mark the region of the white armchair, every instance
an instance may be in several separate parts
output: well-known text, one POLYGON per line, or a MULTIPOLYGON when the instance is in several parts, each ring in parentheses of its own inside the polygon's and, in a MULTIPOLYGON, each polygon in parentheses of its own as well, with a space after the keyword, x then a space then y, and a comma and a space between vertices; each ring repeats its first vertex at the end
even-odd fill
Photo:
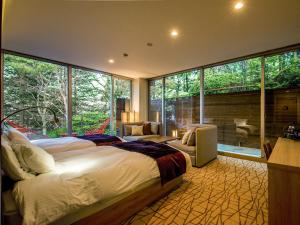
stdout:
POLYGON ((217 157, 217 127, 214 125, 202 125, 196 124, 194 125, 189 126, 192 127, 196 127, 196 131, 195 129, 196 134, 195 139, 196 137, 196 142, 195 146, 191 146, 183 145, 181 142, 181 140, 177 140, 168 142, 169 145, 173 147, 183 151, 189 154, 191 158, 193 166, 200 167, 206 164, 217 157))

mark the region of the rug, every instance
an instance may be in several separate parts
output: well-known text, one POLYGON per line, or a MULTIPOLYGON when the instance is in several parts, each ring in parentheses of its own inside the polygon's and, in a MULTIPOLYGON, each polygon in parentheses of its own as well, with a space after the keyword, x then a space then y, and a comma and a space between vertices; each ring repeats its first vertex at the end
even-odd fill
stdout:
POLYGON ((123 224, 127 225, 156 224, 193 224, 214 225, 218 224, 222 225, 253 224, 268 224, 267 175, 267 167, 265 163, 251 161, 222 156, 218 156, 217 159, 202 168, 193 168, 185 175, 183 184, 178 188, 165 197, 144 209, 132 217, 123 224))

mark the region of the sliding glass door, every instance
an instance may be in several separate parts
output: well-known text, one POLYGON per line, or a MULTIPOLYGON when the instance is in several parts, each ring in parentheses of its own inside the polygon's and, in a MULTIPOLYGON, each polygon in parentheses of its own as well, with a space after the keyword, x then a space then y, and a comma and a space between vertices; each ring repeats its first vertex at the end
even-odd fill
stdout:
POLYGON ((229 152, 246 155, 260 156, 260 100, 261 66, 261 58, 255 58, 210 68, 204 70, 204 123, 217 125, 218 129, 218 151, 229 152))

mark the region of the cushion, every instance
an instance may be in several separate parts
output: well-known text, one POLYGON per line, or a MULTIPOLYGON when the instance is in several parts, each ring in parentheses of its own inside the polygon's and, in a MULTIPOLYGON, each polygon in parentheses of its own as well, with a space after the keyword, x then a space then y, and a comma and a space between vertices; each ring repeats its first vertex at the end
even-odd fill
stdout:
POLYGON ((122 135, 126 136, 130 136, 132 131, 132 125, 125 125, 124 128, 124 134, 122 135))
POLYGON ((11 127, 8 131, 7 136, 8 134, 8 138, 12 141, 20 141, 29 142, 29 139, 22 133, 16 129, 12 128, 11 127))
POLYGON ((181 143, 181 140, 176 140, 172 141, 169 141, 167 144, 172 147, 185 152, 189 154, 191 156, 195 156, 196 154, 196 147, 194 146, 188 146, 181 143))
POLYGON ((33 178, 35 176, 32 174, 28 173, 22 169, 22 168, 16 156, 16 155, 12 149, 11 145, 5 137, 1 136, 1 141, 2 161, 2 167, 4 171, 11 179, 16 181, 33 178))
POLYGON ((245 126, 247 124, 248 120, 246 119, 240 119, 236 118, 235 117, 234 122, 236 125, 237 126, 245 126))
POLYGON ((156 123, 151 123, 151 133, 155 135, 159 134, 158 133, 158 129, 159 125, 156 123))
POLYGON ((143 126, 143 134, 146 135, 151 135, 151 123, 145 123, 143 126))
POLYGON ((195 146, 195 142, 196 136, 195 138, 196 134, 195 135, 196 128, 194 128, 190 130, 190 134, 187 141, 187 145, 190 146, 195 146))
POLYGON ((28 172, 35 174, 38 174, 50 172, 54 170, 55 168, 55 162, 53 156, 47 153, 46 151, 39 147, 35 145, 30 143, 15 142, 11 145, 23 169, 28 172))
POLYGON ((187 144, 187 142, 191 132, 189 129, 187 132, 185 132, 182 138, 181 143, 183 144, 187 144))
POLYGON ((131 135, 134 136, 140 136, 144 135, 143 132, 143 126, 132 126, 132 130, 131 135))

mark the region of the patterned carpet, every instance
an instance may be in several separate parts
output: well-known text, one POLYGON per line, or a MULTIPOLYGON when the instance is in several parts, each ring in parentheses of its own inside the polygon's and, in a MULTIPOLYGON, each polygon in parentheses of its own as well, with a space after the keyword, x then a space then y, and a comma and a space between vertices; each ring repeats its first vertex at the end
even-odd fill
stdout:
POLYGON ((262 163, 222 156, 218 156, 218 159, 214 161, 202 168, 194 168, 185 175, 183 184, 176 190, 172 192, 167 196, 141 211, 123 224, 127 225, 131 224, 135 225, 146 224, 200 224, 209 225, 222 224, 227 225, 246 224, 267 224, 268 215, 267 206, 267 169, 266 164, 262 163))

